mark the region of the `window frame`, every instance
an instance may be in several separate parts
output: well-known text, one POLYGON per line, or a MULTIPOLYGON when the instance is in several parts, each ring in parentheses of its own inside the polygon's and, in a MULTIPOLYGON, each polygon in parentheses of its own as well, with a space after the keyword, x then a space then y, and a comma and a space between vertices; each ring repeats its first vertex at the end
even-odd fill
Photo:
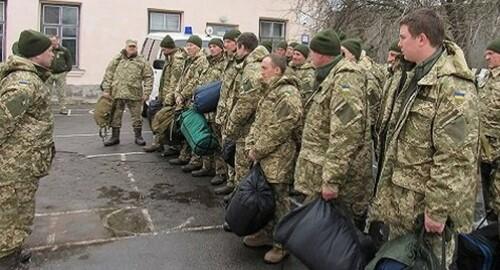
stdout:
MULTIPOLYGON (((234 29, 239 30, 239 25, 235 24, 217 23, 211 22, 207 22, 206 25, 206 27, 210 27, 209 26, 213 28, 218 26, 219 27, 226 27, 234 29)), ((214 28, 214 34, 212 35, 217 35, 214 28)))
POLYGON ((45 34, 47 28, 55 28, 57 31, 57 36, 60 38, 62 46, 63 40, 75 40, 75 47, 73 68, 78 69, 80 65, 80 39, 81 35, 80 31, 81 21, 81 5, 77 3, 67 3, 45 2, 41 2, 40 10, 41 14, 40 19, 40 31, 45 34), (45 7, 57 7, 59 10, 59 21, 57 24, 53 23, 45 23, 45 7), (76 8, 76 24, 64 24, 63 19, 63 8, 76 8), (76 28, 74 37, 64 37, 64 28, 69 28, 67 27, 76 28))
POLYGON ((263 41, 264 40, 269 40, 273 42, 278 41, 286 40, 287 36, 287 25, 288 21, 286 20, 271 18, 260 18, 259 21, 259 40, 263 41), (262 23, 270 23, 271 25, 271 36, 263 36, 262 33, 262 23), (283 24, 282 29, 283 35, 282 37, 278 37, 274 36, 274 25, 276 24, 283 24))
POLYGON ((147 33, 169 32, 174 32, 178 33, 182 32, 183 15, 184 15, 182 11, 168 10, 148 9, 148 24, 147 33), (152 19, 152 14, 155 13, 165 15, 175 15, 179 16, 179 26, 177 30, 177 31, 157 30, 153 30, 151 29, 152 25, 151 21, 152 19))

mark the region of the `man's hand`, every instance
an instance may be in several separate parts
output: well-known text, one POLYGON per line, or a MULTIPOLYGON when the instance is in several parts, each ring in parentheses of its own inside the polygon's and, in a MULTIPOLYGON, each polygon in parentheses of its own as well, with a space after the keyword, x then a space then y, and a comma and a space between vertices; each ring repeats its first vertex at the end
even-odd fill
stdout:
POLYGON ((144 95, 142 98, 142 101, 143 103, 147 101, 148 99, 149 101, 149 96, 148 95, 144 95))
POLYGON ((105 98, 111 99, 111 95, 107 92, 103 92, 102 96, 105 98))
POLYGON ((425 229, 428 233, 433 233, 442 234, 444 230, 445 226, 445 224, 440 223, 431 219, 429 215, 428 216, 427 211, 425 211, 424 223, 425 229))
POLYGON ((322 197, 325 201, 329 201, 337 198, 338 196, 339 190, 338 186, 334 185, 332 185, 324 184, 322 187, 322 197))
POLYGON ((249 151, 249 155, 248 155, 250 160, 254 162, 256 161, 256 155, 254 150, 253 149, 249 151))
POLYGON ((179 106, 184 104, 184 100, 181 96, 177 96, 179 97, 176 97, 176 104, 179 105, 179 106))

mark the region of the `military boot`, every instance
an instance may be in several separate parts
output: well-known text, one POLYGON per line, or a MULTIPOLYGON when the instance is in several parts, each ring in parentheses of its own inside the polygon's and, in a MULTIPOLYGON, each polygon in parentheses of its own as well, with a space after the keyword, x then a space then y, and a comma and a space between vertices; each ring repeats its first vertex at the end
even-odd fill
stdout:
POLYGON ((225 181, 226 183, 226 178, 222 175, 215 175, 211 180, 211 182, 210 180, 211 185, 217 186, 223 184, 225 181))
POLYGON ((271 246, 273 245, 273 241, 271 237, 266 233, 262 230, 254 234, 247 236, 244 237, 243 240, 244 245, 248 247, 254 248, 266 246, 271 246))
POLYGON ((215 169, 211 169, 201 168, 202 169, 192 171, 191 173, 193 177, 205 177, 209 176, 211 177, 215 176, 215 169))
POLYGON ((112 135, 108 140, 104 142, 104 146, 106 147, 116 145, 120 143, 119 136, 120 138, 120 128, 112 128, 112 135))
POLYGON ((162 154, 163 157, 165 157, 178 156, 180 153, 180 151, 176 148, 172 146, 168 146, 168 148, 167 146, 162 154))
POLYGON ((279 247, 274 246, 271 250, 266 253, 264 257, 264 261, 269 264, 277 264, 279 263, 289 255, 287 251, 279 247))
POLYGON ((215 194, 220 195, 227 195, 233 192, 234 188, 233 186, 225 185, 225 186, 214 189, 215 194))
POLYGON ((146 144, 146 143, 142 136, 142 128, 134 128, 135 138, 135 144, 142 146, 145 146, 146 144))
POLYGON ((189 160, 183 160, 179 158, 174 158, 176 159, 170 159, 168 162, 172 165, 185 165, 189 163, 189 160))
POLYGON ((197 164, 189 163, 181 167, 182 171, 186 173, 189 173, 193 171, 200 170, 202 168, 202 164, 197 164))
POLYGON ((155 136, 154 135, 152 144, 149 146, 147 146, 143 147, 143 149, 146 153, 159 152, 163 151, 163 146, 159 143, 158 138, 158 136, 155 136))

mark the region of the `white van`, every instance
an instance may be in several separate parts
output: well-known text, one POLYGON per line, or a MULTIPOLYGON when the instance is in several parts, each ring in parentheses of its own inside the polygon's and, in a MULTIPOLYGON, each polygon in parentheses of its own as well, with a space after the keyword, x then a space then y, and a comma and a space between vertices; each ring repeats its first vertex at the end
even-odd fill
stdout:
MULTIPOLYGON (((163 39, 166 35, 170 35, 178 48, 184 48, 190 35, 192 34, 188 34, 176 32, 173 33, 169 32, 159 32, 148 34, 144 41, 142 48, 141 54, 148 60, 153 67, 154 73, 154 83, 152 93, 149 100, 146 103, 143 109, 143 116, 144 116, 150 101, 156 99, 158 95, 159 91, 160 80, 162 72, 163 67, 165 63, 165 57, 161 51, 160 44, 163 39)), ((203 42, 202 45, 204 49, 208 49, 208 44, 211 39, 216 36, 200 35, 198 34, 201 38, 203 42)))

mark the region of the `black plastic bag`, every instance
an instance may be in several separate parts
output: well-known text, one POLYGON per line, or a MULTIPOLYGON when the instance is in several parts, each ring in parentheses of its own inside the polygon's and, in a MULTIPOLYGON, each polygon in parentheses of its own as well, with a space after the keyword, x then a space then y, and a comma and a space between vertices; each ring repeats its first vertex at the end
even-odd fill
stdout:
POLYGON ((363 257, 355 226, 351 220, 345 215, 345 211, 335 202, 327 202, 319 198, 308 204, 294 210, 282 219, 276 228, 274 240, 280 243, 311 270, 354 270, 363 269, 364 265, 363 257))
POLYGON ((234 168, 235 164, 235 160, 236 144, 234 141, 225 141, 223 145, 222 152, 222 157, 226 163, 234 168))
POLYGON ((161 110, 163 106, 161 101, 157 99, 150 101, 149 106, 147 106, 147 117, 150 124, 151 124, 153 119, 157 112, 161 110))
POLYGON ((232 231, 239 236, 245 236, 253 234, 265 227, 269 221, 273 218, 275 209, 275 204, 273 192, 270 186, 267 182, 264 174, 259 164, 255 164, 248 175, 244 178, 231 200, 226 210, 225 219, 232 231))

